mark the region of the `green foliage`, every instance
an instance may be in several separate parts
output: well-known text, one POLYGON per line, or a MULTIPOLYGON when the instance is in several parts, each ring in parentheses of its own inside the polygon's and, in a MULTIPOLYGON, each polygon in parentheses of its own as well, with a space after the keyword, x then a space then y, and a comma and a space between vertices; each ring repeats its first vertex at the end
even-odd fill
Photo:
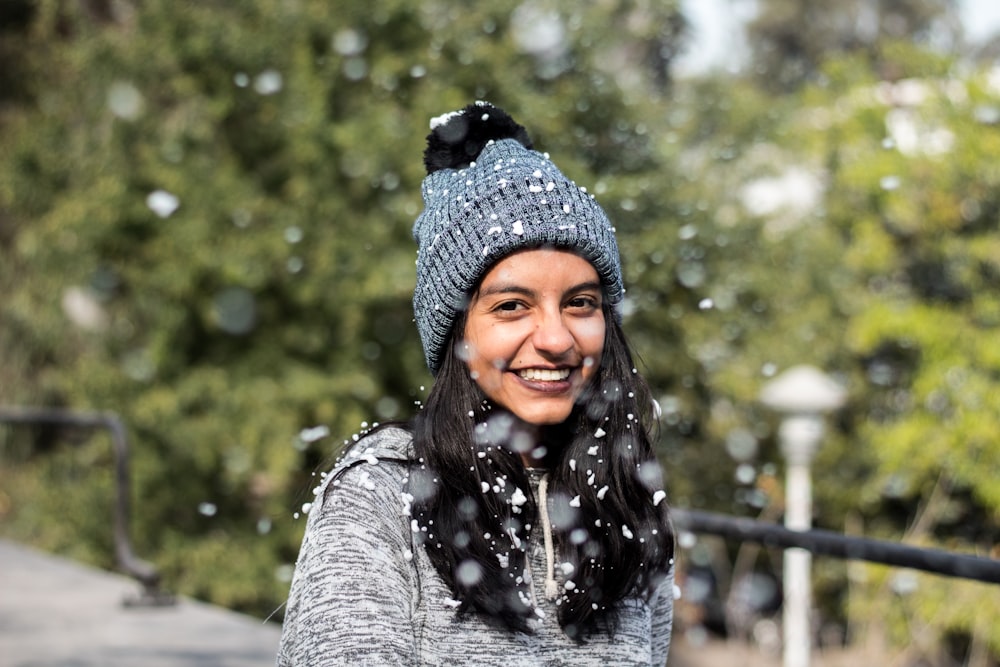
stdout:
POLYGON ((819 3, 806 0, 763 0, 747 28, 748 41, 753 55, 754 75, 761 87, 774 91, 793 91, 816 79, 828 66, 829 61, 847 57, 864 62, 863 70, 887 79, 927 75, 934 63, 942 63, 948 56, 933 50, 955 45, 960 40, 960 28, 954 16, 954 3, 949 0, 908 0, 904 2, 880 0, 842 0, 836 3, 819 3))
MULTIPOLYGON (((843 304, 841 367, 852 379, 852 407, 849 414, 853 454, 866 462, 851 488, 856 496, 847 507, 874 534, 983 555, 993 551, 1000 528, 1000 506, 996 489, 1000 451, 991 435, 1000 427, 997 384, 1000 374, 995 343, 997 280, 995 246, 1000 217, 995 201, 997 177, 993 151, 999 136, 993 115, 1000 93, 989 84, 989 72, 974 72, 962 77, 909 79, 893 83, 865 84, 826 93, 819 88, 807 92, 810 104, 839 109, 813 145, 827 165, 826 221, 839 238, 829 247, 849 270, 836 298, 843 304)), ((849 613, 857 624, 865 618, 874 634, 882 630, 904 643, 920 636, 910 652, 932 658, 937 647, 961 636, 996 655, 1000 634, 966 611, 976 606, 986 618, 996 611, 992 596, 983 585, 920 577, 868 568, 869 574, 852 580, 849 613)))
MULTIPOLYGON (((660 167, 637 111, 629 106, 612 67, 632 72, 630 96, 653 84, 661 94, 669 83, 667 49, 682 26, 674 4, 604 3, 582 14, 557 3, 521 8, 514 2, 468 7, 446 2, 347 2, 332 8, 320 0, 182 4, 155 0, 137 5, 39 3, 3 47, 26 54, 15 101, 0 118, 0 279, 9 298, 0 303, 2 355, 0 402, 116 410, 129 426, 132 445, 136 552, 158 562, 169 588, 262 615, 277 609, 287 590, 287 569, 297 550, 303 524, 292 517, 310 497, 314 472, 340 448, 340 440, 372 421, 408 417, 429 381, 411 319, 414 249, 409 230, 420 207, 421 158, 429 117, 485 97, 530 121, 535 138, 581 183, 595 182, 597 172, 651 174, 660 167), (519 39, 526 28, 539 23, 563 34, 547 51, 519 39), (332 437, 314 441, 297 434, 320 424, 332 437)), ((111 493, 99 475, 68 485, 54 461, 71 456, 52 430, 7 429, 3 441, 23 462, 4 473, 6 531, 46 546, 109 565, 110 523, 96 501, 111 493)), ((107 451, 102 436, 94 435, 86 450, 107 451)))

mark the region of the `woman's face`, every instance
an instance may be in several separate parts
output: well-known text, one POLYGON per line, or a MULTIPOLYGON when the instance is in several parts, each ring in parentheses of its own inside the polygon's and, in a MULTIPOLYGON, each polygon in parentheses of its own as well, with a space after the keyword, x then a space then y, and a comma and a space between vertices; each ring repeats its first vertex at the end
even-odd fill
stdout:
POLYGON ((559 424, 569 416, 583 388, 599 367, 605 338, 605 322, 602 306, 603 292, 597 273, 591 264, 572 252, 553 249, 534 249, 515 253, 498 262, 485 276, 469 305, 463 343, 458 349, 474 380, 494 405, 505 408, 526 423, 539 426, 559 424))

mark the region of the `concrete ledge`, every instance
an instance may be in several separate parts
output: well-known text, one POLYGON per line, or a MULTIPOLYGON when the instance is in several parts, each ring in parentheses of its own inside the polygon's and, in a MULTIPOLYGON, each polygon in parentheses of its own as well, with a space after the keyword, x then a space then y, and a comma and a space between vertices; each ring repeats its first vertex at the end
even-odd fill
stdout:
POLYGON ((274 665, 280 633, 278 625, 181 597, 175 605, 162 607, 125 607, 123 601, 137 596, 142 588, 132 579, 86 566, 0 539, 0 662, 7 667, 261 667, 274 665))

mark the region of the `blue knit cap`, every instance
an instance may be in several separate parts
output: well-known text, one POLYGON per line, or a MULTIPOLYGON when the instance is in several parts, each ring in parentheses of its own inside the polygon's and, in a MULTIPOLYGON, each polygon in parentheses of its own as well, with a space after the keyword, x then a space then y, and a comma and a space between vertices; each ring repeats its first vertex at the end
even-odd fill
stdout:
POLYGON ((428 173, 421 187, 425 207, 412 228, 418 246, 416 286, 413 299, 414 313, 428 368, 437 375, 454 322, 467 305, 471 291, 494 264, 515 251, 545 246, 572 250, 593 264, 601 280, 608 300, 617 314, 623 295, 620 258, 612 224, 594 198, 563 175, 547 156, 533 150, 526 132, 503 111, 485 102, 478 102, 463 109, 432 120, 425 160, 428 173))

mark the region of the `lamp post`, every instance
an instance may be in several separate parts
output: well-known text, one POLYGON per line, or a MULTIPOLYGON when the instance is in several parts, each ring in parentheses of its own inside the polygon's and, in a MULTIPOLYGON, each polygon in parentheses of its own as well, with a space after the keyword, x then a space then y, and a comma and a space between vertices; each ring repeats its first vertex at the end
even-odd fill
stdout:
MULTIPOLYGON (((841 407, 846 399, 846 391, 831 378, 812 366, 796 366, 785 371, 765 385, 760 394, 761 403, 783 415, 778 434, 782 452, 786 462, 786 492, 785 525, 788 529, 805 531, 811 528, 812 509, 811 462, 823 436, 823 415, 841 407)), ((784 598, 783 609, 784 667, 808 667, 810 663, 811 641, 810 611, 811 607, 811 554, 803 548, 789 548, 784 553, 783 578, 784 598)))

